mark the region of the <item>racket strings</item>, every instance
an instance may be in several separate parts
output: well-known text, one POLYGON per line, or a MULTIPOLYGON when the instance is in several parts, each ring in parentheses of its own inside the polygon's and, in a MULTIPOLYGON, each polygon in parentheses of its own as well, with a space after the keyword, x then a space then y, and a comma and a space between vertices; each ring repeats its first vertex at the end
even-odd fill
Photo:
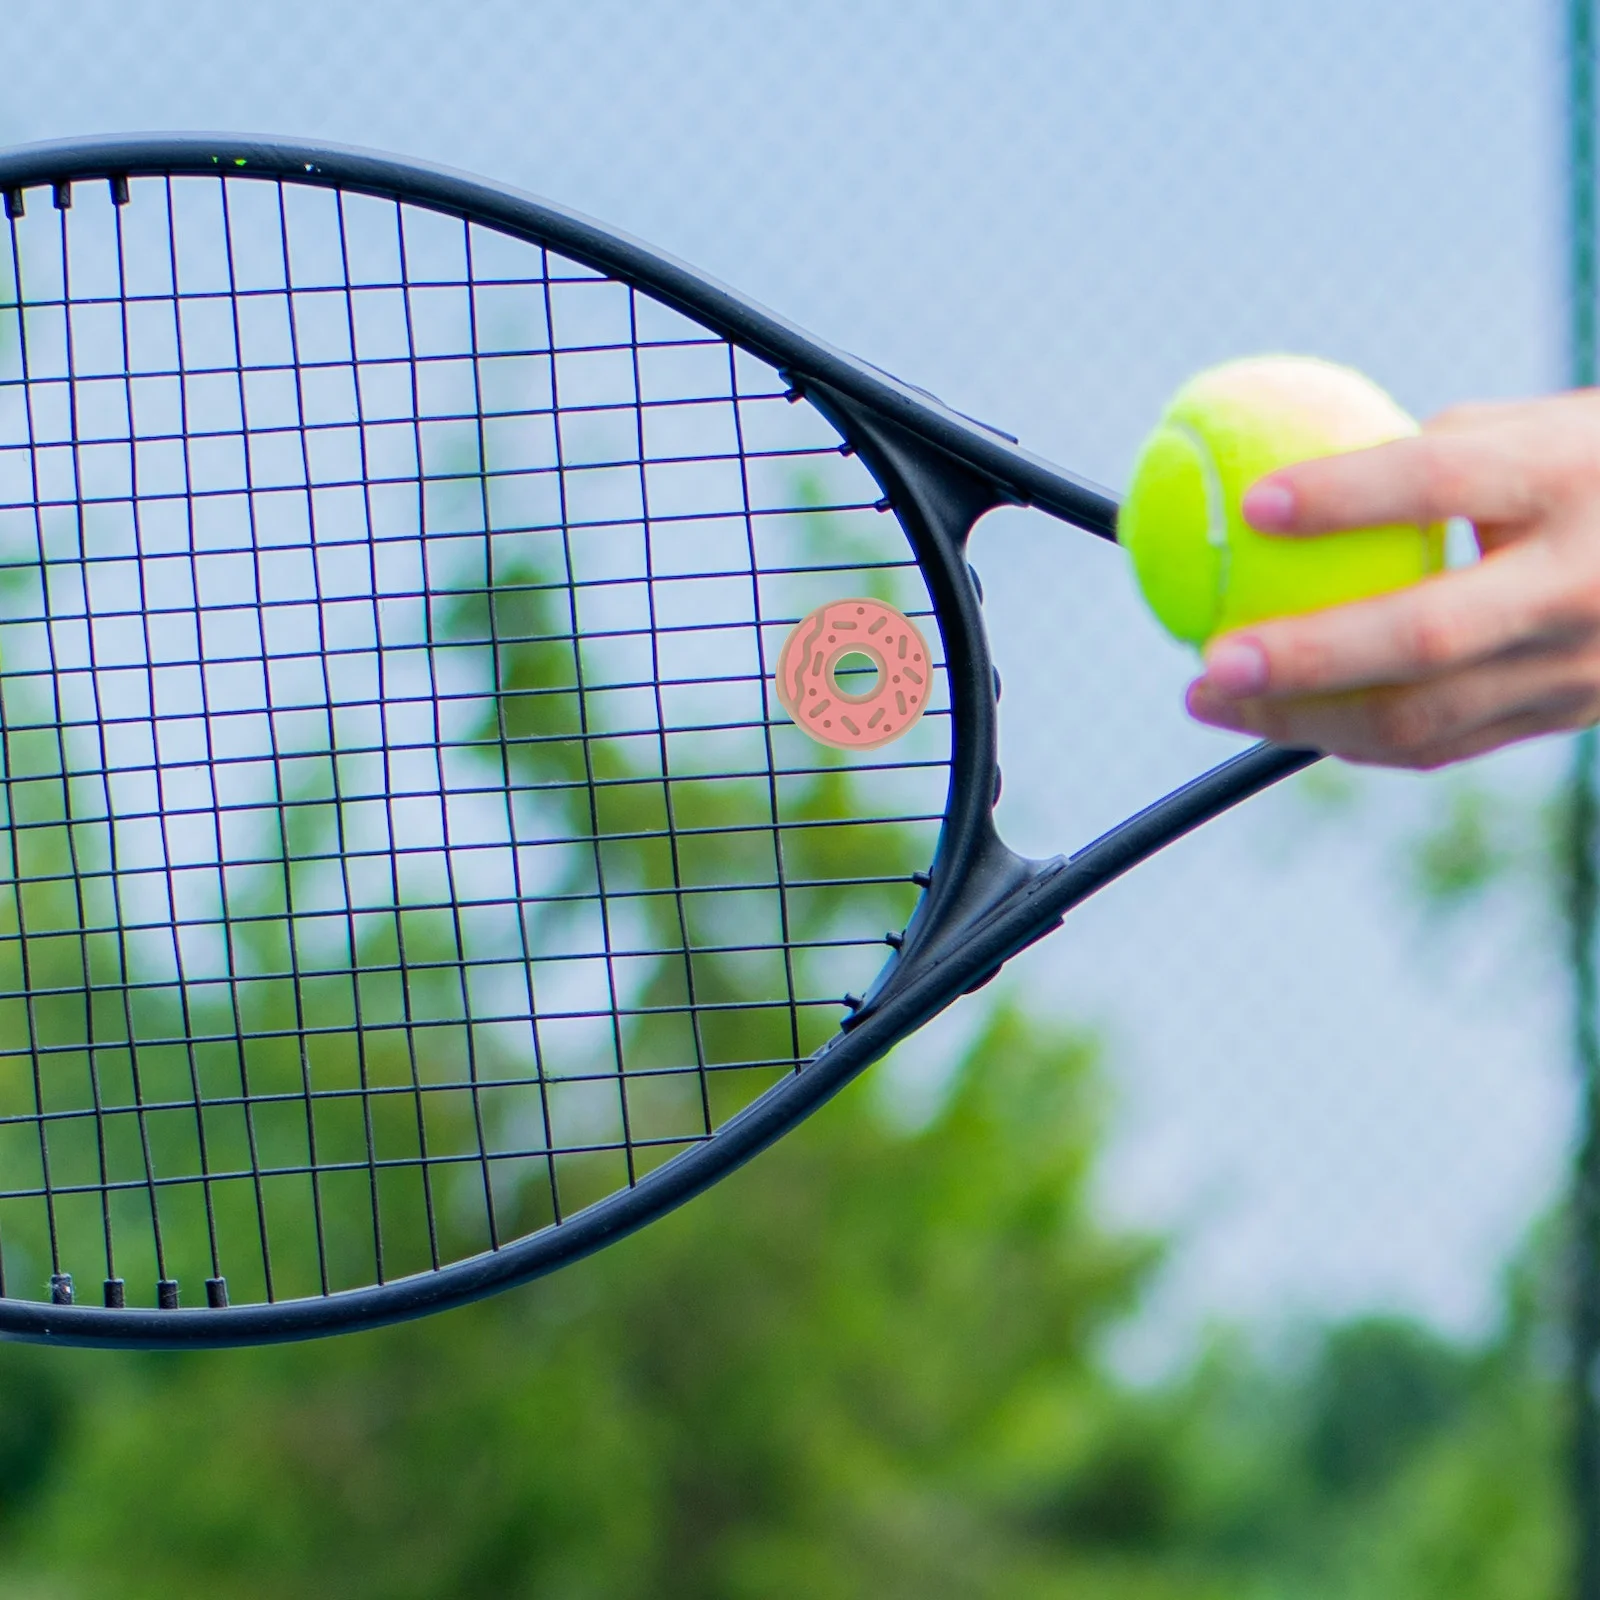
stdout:
POLYGON ((867 986, 915 900, 910 875, 930 860, 948 782, 949 724, 940 668, 930 713, 899 743, 846 758, 811 742, 779 710, 770 680, 789 629, 824 600, 867 594, 926 620, 932 607, 902 534, 833 429, 768 367, 639 292, 547 250, 417 206, 243 176, 161 179, 8 197, 9 268, 0 285, 0 1293, 165 1304, 264 1301, 363 1286, 438 1267, 559 1223, 703 1140, 806 1060, 837 1026, 841 995, 867 986))

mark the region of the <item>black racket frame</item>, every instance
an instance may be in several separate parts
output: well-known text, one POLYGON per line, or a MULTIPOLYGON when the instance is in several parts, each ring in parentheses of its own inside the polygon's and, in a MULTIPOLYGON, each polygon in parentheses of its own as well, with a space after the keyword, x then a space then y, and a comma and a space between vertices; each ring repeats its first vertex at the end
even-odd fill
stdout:
POLYGON ((149 176, 208 176, 278 180, 403 201, 547 247, 656 298, 778 369, 792 390, 826 415, 876 478, 918 556, 942 631, 952 715, 950 786, 937 852, 915 912, 867 995, 846 997, 843 1025, 803 1069, 724 1124, 712 1137, 571 1219, 489 1252, 416 1276, 312 1298, 211 1309, 120 1309, 0 1299, 0 1337, 101 1346, 164 1348, 265 1343, 380 1325, 457 1306, 546 1273, 600 1249, 692 1197, 761 1151, 955 998, 989 981, 1010 957, 1060 925, 1069 909, 1147 857, 1216 815, 1317 759, 1316 752, 1257 745, 1174 791, 1070 856, 1040 862, 1018 856, 1001 841, 992 819, 999 783, 995 671, 981 618, 981 594, 966 558, 967 536, 984 513, 1003 505, 1034 506, 1102 539, 1115 538, 1116 498, 1019 447, 1011 437, 948 408, 937 398, 822 342, 668 255, 553 203, 455 171, 356 149, 229 135, 141 136, 34 144, 0 152, 0 193, 13 216, 31 191, 47 187, 56 206, 70 204, 72 184, 103 180, 120 200, 130 179, 149 176))

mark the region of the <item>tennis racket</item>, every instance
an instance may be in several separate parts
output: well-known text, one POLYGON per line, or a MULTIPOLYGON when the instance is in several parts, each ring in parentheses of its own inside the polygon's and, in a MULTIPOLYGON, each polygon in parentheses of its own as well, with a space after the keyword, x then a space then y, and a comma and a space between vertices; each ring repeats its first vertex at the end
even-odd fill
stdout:
POLYGON ((1262 745, 1199 777, 1067 858, 1024 860, 995 831, 997 679, 964 543, 978 518, 1003 503, 1035 507, 1101 539, 1114 535, 1114 499, 881 371, 827 347, 676 261, 562 208, 448 172, 348 150, 191 136, 29 146, 0 155, 6 225, 0 305, 0 1333, 66 1342, 166 1346, 272 1341, 377 1324, 458 1304, 580 1258, 660 1215, 740 1165, 1109 881, 1192 828, 1315 758, 1262 745))

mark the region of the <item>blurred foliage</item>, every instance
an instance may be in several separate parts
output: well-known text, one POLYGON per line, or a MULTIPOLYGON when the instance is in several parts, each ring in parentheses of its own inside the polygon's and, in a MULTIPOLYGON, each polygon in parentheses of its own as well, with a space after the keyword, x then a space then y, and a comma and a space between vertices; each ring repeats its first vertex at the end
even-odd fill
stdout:
POLYGON ((1562 1531, 1554 1463, 1560 1392, 1548 1369, 1547 1248, 1534 1250, 1507 1289, 1504 1326, 1479 1348, 1460 1348, 1407 1321, 1371 1319, 1310 1334, 1292 1351, 1265 1354, 1219 1332, 1192 1367, 1151 1387, 1118 1379, 1103 1349, 1160 1264, 1157 1245, 1098 1224, 1091 1197, 1100 1094, 1091 1046, 998 1008, 960 1066, 938 1115, 914 1132, 891 1126, 859 1087, 723 1186, 631 1241, 518 1293, 418 1324, 299 1347, 187 1356, 0 1350, 0 1595, 60 1597, 519 1596, 551 1600, 850 1600, 859 1597, 1139 1600, 1294 1597, 1534 1600, 1557 1593, 1562 1531))
POLYGON ((1515 864, 1515 855, 1507 837, 1506 805, 1495 795, 1469 782, 1456 782, 1444 795, 1443 814, 1434 827, 1418 840, 1412 858, 1414 883, 1426 902, 1443 908, 1461 904, 1499 880, 1515 864))
POLYGON ((1449 912, 1477 907, 1492 892, 1510 887, 1532 895, 1545 912, 1544 935, 1552 936, 1564 917, 1572 798, 1570 786, 1558 785, 1548 795, 1532 796, 1486 780, 1470 770, 1438 779, 1430 788, 1436 799, 1429 825, 1405 842, 1403 861, 1410 885, 1427 908, 1449 912))
MULTIPOLYGON (((1476 1347, 1460 1347, 1409 1321, 1375 1318, 1308 1332, 1296 1349, 1263 1352, 1219 1330, 1189 1367, 1154 1384, 1129 1383, 1106 1357, 1110 1334, 1138 1307, 1162 1258, 1159 1242, 1105 1227, 1093 1202, 1101 1091, 1089 1042, 999 1006, 959 1066, 938 1114, 912 1131, 876 1114, 869 1091, 857 1087, 739 1175, 636 1238, 520 1292, 408 1326, 296 1347, 175 1357, 0 1347, 0 1597, 60 1600, 336 1595, 351 1600, 1247 1600, 1555 1600, 1565 1544, 1557 1466, 1563 1396, 1551 1352, 1553 1251, 1538 1239, 1507 1286, 1503 1325, 1476 1347)), ((501 575, 499 593, 446 619, 449 634, 495 648, 505 703, 495 709, 503 759, 565 815, 566 835, 602 832, 623 882, 663 881, 657 796, 578 762, 564 683, 534 644, 505 652, 501 640, 558 637, 538 571, 501 575)), ((1434 902, 1463 902, 1511 866, 1489 801, 1465 788, 1416 857, 1421 884, 1434 902)), ((796 804, 798 817, 849 815, 840 772, 820 771, 796 804)), ((1328 810, 1350 802, 1342 774, 1327 766, 1301 783, 1328 810)), ((725 1044, 731 1058, 779 1057, 782 1048, 754 1048, 742 1021, 725 1044)), ((904 876, 915 861, 891 838, 876 870, 904 876)), ((713 961, 699 997, 738 991, 713 961)), ((392 965, 387 948, 367 948, 366 967, 392 965)))

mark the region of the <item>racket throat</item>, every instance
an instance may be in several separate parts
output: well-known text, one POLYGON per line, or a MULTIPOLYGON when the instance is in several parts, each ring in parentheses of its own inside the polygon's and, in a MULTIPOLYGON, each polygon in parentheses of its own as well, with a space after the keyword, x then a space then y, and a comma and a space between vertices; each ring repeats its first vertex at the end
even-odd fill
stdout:
POLYGON ((933 994, 932 1004, 923 1003, 913 1021, 897 1022, 897 1031, 915 1029, 955 999, 990 982, 1007 960, 1060 925, 1064 917, 1049 890, 1069 864, 1065 857, 1038 863, 1014 854, 991 833, 990 849, 968 866, 959 883, 952 883, 949 900, 939 894, 940 878, 938 871, 895 956, 884 965, 872 987, 841 1024, 841 1032, 853 1031, 885 1009, 898 1009, 902 996, 933 994))

